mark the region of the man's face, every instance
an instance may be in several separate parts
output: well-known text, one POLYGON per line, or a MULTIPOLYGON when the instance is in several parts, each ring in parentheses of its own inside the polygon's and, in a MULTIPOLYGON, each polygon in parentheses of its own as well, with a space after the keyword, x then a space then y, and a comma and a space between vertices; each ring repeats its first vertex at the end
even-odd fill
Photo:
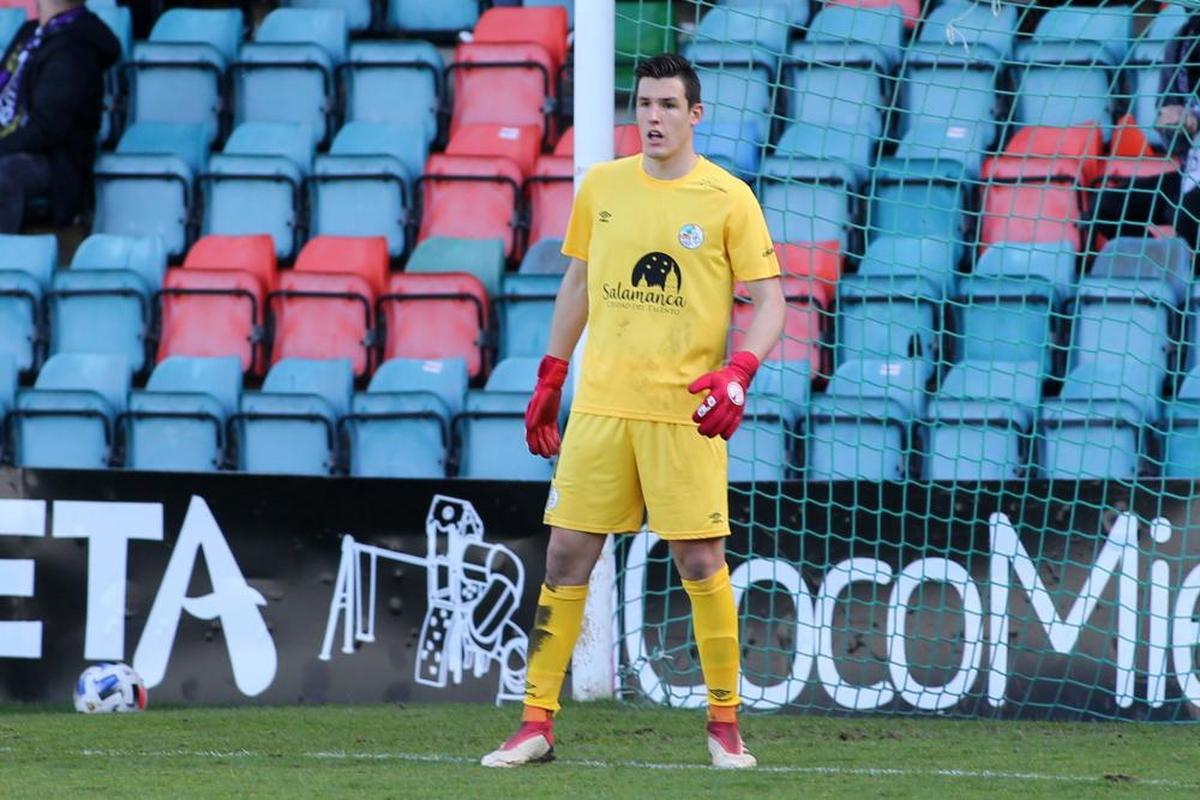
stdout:
POLYGON ((694 126, 700 121, 703 109, 700 103, 688 108, 683 81, 679 76, 661 79, 643 78, 638 81, 636 115, 643 151, 647 157, 666 160, 691 146, 694 126))

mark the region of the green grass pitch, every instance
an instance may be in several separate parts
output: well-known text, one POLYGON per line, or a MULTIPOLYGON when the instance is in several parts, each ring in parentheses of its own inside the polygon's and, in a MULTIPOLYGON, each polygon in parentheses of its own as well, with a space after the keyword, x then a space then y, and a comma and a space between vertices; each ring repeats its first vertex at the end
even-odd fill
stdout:
POLYGON ((1183 725, 1018 723, 936 719, 830 718, 791 715, 745 716, 742 728, 762 767, 754 772, 728 773, 707 768, 701 713, 610 703, 567 706, 556 725, 558 762, 513 770, 487 770, 477 766, 478 757, 504 739, 516 723, 518 709, 454 705, 352 706, 214 709, 152 708, 143 714, 86 717, 58 709, 15 707, 0 708, 0 796, 7 798, 106 797, 245 797, 476 798, 583 800, 590 797, 719 798, 973 798, 1196 797, 1200 789, 1200 727, 1183 725))

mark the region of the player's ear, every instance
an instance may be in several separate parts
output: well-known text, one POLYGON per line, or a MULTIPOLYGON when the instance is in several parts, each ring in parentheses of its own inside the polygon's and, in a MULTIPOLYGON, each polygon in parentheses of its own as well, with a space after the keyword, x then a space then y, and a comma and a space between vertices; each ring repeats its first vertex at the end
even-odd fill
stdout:
POLYGON ((704 107, 702 103, 698 102, 689 108, 690 123, 693 127, 699 124, 704 114, 704 107))

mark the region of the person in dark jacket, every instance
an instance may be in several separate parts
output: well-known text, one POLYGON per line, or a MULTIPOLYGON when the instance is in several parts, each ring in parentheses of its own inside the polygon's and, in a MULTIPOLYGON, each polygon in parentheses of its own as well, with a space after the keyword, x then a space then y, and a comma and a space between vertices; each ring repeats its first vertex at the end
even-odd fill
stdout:
POLYGON ((87 207, 92 177, 92 168, 103 107, 105 72, 120 59, 120 44, 108 27, 79 0, 38 0, 39 17, 22 26, 0 62, 0 233, 19 233, 28 201, 42 196, 49 200, 52 223, 66 224, 87 207))
POLYGON ((1181 159, 1181 169, 1158 175, 1133 179, 1126 185, 1102 191, 1097 198, 1095 215, 1096 231, 1110 239, 1116 236, 1144 236, 1148 225, 1169 225, 1195 249, 1200 245, 1200 139, 1197 135, 1200 130, 1200 14, 1192 14, 1167 46, 1161 70, 1159 112, 1155 123, 1167 155, 1181 159))

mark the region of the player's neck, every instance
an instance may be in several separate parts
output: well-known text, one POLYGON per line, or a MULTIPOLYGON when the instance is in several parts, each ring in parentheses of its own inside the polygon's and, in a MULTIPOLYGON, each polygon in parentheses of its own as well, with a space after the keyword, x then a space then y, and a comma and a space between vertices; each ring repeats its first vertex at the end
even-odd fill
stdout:
POLYGON ((643 171, 650 177, 659 180, 674 180, 685 176, 694 168, 699 161, 699 157, 692 148, 686 148, 665 158, 658 159, 644 156, 642 162, 643 171))

